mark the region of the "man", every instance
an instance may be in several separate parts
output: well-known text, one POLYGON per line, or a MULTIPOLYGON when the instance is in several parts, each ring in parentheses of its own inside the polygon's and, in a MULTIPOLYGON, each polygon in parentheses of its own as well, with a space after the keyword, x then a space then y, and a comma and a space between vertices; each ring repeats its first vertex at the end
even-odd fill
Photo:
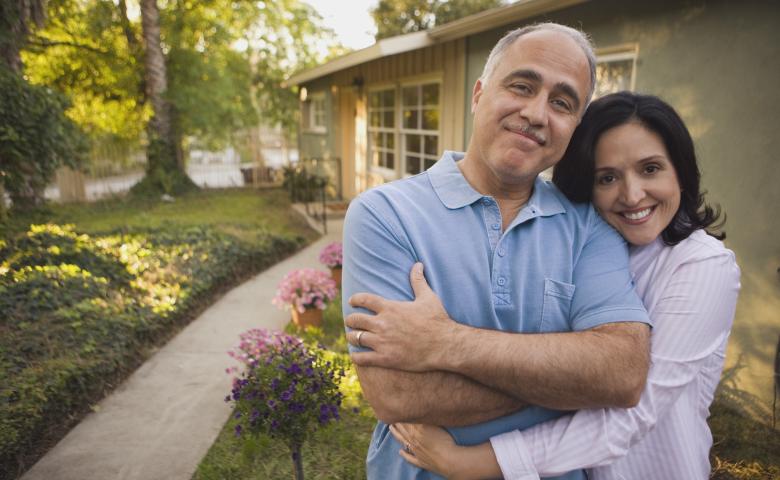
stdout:
MULTIPOLYGON (((419 340, 420 349, 408 358, 425 359, 419 365, 406 361, 405 352, 353 351, 364 394, 379 419, 367 457, 368 478, 435 478, 412 466, 397 455, 401 447, 389 432, 388 424, 401 421, 445 425, 459 444, 477 444, 500 432, 526 427, 560 415, 556 410, 601 406, 631 406, 639 397, 645 380, 649 337, 646 312, 632 290, 625 243, 588 205, 574 205, 537 175, 560 160, 594 89, 595 60, 588 40, 578 31, 555 24, 544 24, 512 31, 494 47, 472 95, 473 134, 465 154, 448 152, 424 174, 369 190, 351 203, 344 231, 344 311, 350 344, 372 348, 372 329, 396 330, 419 340), (432 343, 423 330, 412 332, 403 329, 404 318, 421 315, 432 322, 450 322, 447 312, 455 320, 449 351, 425 351, 432 343), (416 265, 411 277, 419 293, 422 275, 418 261, 425 265, 431 287, 441 297, 442 305, 431 294, 411 304, 389 303, 379 299, 413 300, 407 273, 416 265), (516 335, 479 331, 471 327, 534 334, 516 335), (367 311, 379 312, 373 319, 367 311)), ((560 478, 584 478, 579 471, 560 478)))

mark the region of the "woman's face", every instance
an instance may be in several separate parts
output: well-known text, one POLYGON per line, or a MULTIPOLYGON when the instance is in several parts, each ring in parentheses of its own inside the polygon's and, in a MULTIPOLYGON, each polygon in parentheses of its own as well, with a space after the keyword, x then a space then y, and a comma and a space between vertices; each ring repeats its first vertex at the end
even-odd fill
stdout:
POLYGON ((605 220, 617 230, 631 245, 645 245, 656 239, 669 224, 680 206, 680 188, 676 172, 660 136, 638 123, 630 122, 611 129, 602 134, 595 148, 595 181, 593 193, 593 204, 605 220))

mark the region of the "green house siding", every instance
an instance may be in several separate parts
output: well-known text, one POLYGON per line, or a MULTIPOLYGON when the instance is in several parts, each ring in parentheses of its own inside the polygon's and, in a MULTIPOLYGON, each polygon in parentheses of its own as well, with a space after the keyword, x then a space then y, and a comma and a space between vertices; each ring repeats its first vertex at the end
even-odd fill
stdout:
MULTIPOLYGON (((726 365, 732 365, 740 359, 746 368, 740 372, 740 386, 771 402, 773 393, 773 361, 780 328, 780 215, 780 169, 777 158, 780 147, 777 112, 780 102, 780 36, 776 26, 780 24, 780 7, 769 1, 627 2, 620 0, 590 2, 523 23, 549 20, 580 27, 590 34, 598 48, 636 42, 639 46, 636 76, 636 91, 659 95, 677 108, 689 127, 694 138, 708 200, 719 204, 727 215, 727 245, 736 252, 742 271, 742 288, 726 365)), ((518 24, 471 36, 467 42, 466 77, 468 93, 480 74, 489 51, 501 35, 518 24)), ((469 114, 465 124, 465 139, 471 138, 472 120, 469 114)), ((469 112, 470 98, 465 98, 466 106, 469 112)))

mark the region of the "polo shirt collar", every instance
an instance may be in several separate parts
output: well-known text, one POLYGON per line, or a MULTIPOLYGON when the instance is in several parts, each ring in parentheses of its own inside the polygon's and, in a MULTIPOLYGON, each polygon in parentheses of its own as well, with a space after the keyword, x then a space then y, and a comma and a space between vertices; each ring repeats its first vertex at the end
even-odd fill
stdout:
MULTIPOLYGON (((484 197, 469 184, 455 163, 465 157, 463 152, 445 151, 441 159, 427 171, 433 188, 442 203, 449 209, 457 209, 467 206, 484 197)), ((559 199, 555 187, 537 176, 534 186, 534 191, 527 205, 533 212, 533 216, 549 216, 565 212, 565 208, 559 199)))

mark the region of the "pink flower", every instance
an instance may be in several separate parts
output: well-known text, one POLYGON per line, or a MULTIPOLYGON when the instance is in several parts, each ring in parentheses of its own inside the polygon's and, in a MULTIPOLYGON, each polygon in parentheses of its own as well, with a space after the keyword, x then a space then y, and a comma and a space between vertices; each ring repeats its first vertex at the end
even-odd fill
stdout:
POLYGON ((326 266, 330 268, 341 268, 343 260, 342 242, 333 242, 324 247, 319 254, 319 261, 326 266))
POLYGON ((308 308, 314 308, 325 309, 325 302, 335 299, 338 293, 335 282, 328 273, 315 269, 307 268, 290 271, 282 280, 278 286, 277 292, 271 303, 281 309, 295 308, 302 313, 308 308))

